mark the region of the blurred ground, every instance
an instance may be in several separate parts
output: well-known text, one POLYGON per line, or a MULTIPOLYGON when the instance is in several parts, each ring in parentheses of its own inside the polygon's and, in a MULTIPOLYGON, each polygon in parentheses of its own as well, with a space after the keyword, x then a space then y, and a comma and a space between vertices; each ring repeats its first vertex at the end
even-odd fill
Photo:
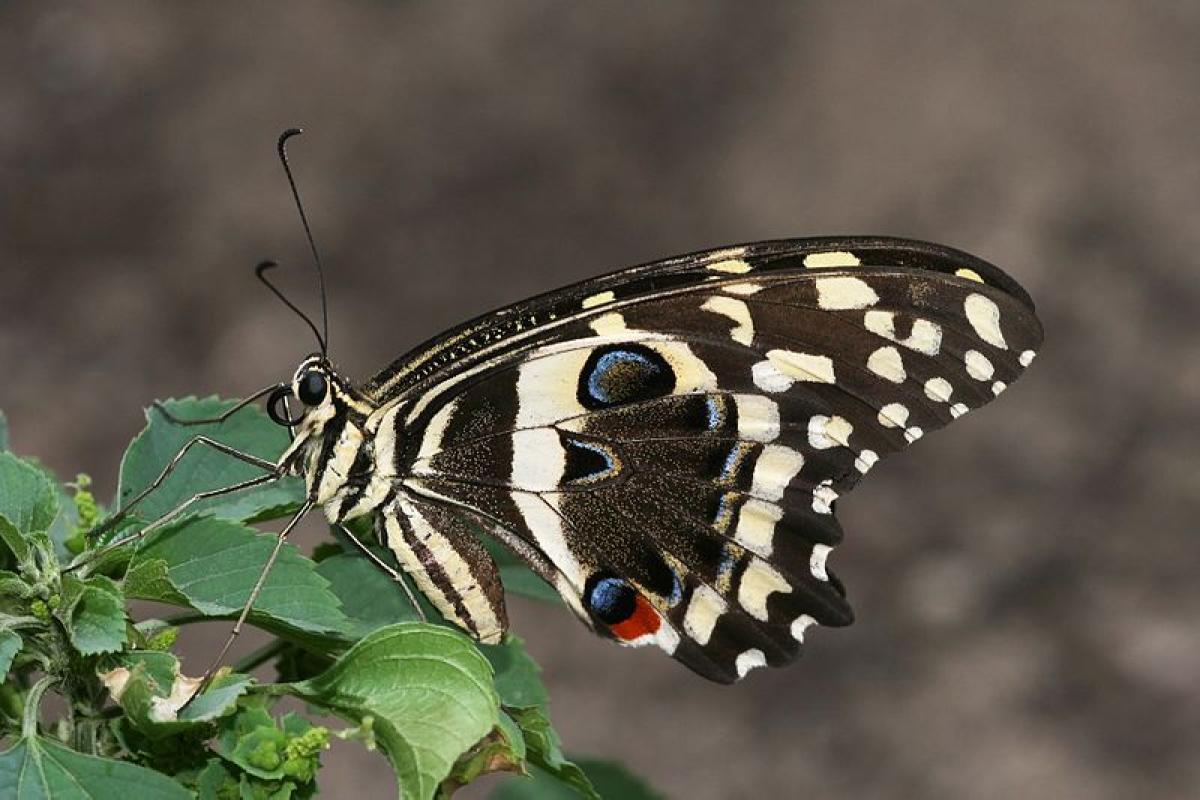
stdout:
MULTIPOLYGON (((84 469, 111 491, 118 459, 150 398, 197 393, 237 394, 287 375, 310 344, 301 325, 251 279, 251 264, 270 256, 296 267, 286 282, 303 304, 312 300, 305 248, 271 147, 283 126, 307 125, 293 156, 330 272, 333 352, 350 375, 365 376, 426 336, 479 311, 619 266, 714 244, 791 235, 877 232, 946 241, 1003 265, 1032 291, 1046 327, 1048 343, 1028 377, 1000 402, 890 463, 840 506, 848 541, 834 559, 861 620, 850 630, 818 632, 802 663, 731 688, 708 685, 654 652, 626 652, 593 639, 561 612, 519 604, 516 625, 545 667, 557 722, 572 750, 622 757, 674 797, 1184 798, 1200 787, 1200 595, 1197 314, 1200 309, 1200 5, 1193 2, 1025 2, 1005 3, 663 3, 589 7, 555 4, 3 4, 0 22, 0 405, 10 416, 16 449, 42 457, 65 476, 84 469)), ((393 781, 380 758, 342 747, 324 779, 327 796, 387 797, 393 781)))

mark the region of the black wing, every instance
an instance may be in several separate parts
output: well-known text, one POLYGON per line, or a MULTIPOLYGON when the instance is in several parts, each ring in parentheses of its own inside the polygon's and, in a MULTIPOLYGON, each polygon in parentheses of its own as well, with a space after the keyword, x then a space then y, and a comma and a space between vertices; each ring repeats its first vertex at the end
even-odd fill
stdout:
MULTIPOLYGON (((696 671, 714 680, 733 681, 752 667, 794 659, 808 625, 846 625, 853 619, 841 586, 826 568, 826 558, 842 537, 833 506, 878 460, 993 399, 1030 364, 1042 337, 1029 295, 1000 270, 967 254, 929 244, 887 238, 781 240, 710 251, 625 270, 493 312, 437 338, 380 373, 365 388, 376 403, 402 407, 403 444, 396 456, 402 489, 459 520, 487 526, 555 586, 582 620, 624 644, 657 644, 696 671)), ((471 630, 461 606, 442 610, 471 630)))

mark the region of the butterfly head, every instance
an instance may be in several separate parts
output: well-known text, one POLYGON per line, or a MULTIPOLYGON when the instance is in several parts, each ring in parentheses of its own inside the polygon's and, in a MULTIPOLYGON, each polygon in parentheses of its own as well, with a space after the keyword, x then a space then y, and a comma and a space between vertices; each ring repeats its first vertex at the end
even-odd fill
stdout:
POLYGON ((285 456, 286 467, 291 471, 302 471, 303 455, 323 442, 325 432, 333 427, 343 429, 348 426, 359 427, 372 408, 353 384, 337 371, 323 354, 315 353, 306 357, 297 367, 289 384, 280 384, 268 405, 268 413, 275 422, 289 428, 295 439, 285 456))

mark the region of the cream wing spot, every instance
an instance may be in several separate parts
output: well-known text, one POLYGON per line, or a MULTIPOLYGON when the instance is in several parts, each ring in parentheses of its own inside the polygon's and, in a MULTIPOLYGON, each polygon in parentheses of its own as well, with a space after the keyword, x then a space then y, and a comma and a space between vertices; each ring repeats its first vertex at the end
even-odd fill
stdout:
POLYGON ((754 364, 752 368, 752 377, 756 386, 764 391, 772 393, 778 393, 786 391, 795 383, 794 379, 780 372, 776 365, 769 360, 764 360, 754 364))
POLYGON ((832 268, 861 266, 861 260, 851 252, 845 251, 830 251, 810 254, 804 258, 804 267, 809 268, 832 268))
POLYGON ((879 302, 879 297, 869 284, 859 278, 846 276, 817 278, 816 285, 819 307, 826 310, 846 310, 867 308, 879 302))
POLYGON ((884 379, 897 384, 902 383, 906 377, 906 373, 900 353, 896 348, 888 346, 879 348, 868 357, 867 366, 869 370, 884 379))
POLYGON ((1032 350, 1025 350, 1020 355, 1018 360, 1022 367, 1028 367, 1034 360, 1036 356, 1036 352, 1032 350))
POLYGON ((807 614, 802 614, 793 621, 790 628, 790 633, 797 642, 803 643, 807 629, 817 624, 816 619, 807 614))
POLYGON ((519 366, 516 389, 517 411, 516 428, 532 428, 554 424, 558 420, 578 416, 588 411, 578 401, 578 376, 583 369, 589 355, 589 351, 581 349, 549 357, 533 359, 519 366))
POLYGON ((742 283, 728 284, 722 287, 722 291, 730 294, 746 296, 755 294, 762 290, 762 285, 751 282, 742 283))
POLYGON ((607 304, 615 300, 615 295, 613 291, 605 291, 586 297, 581 303, 582 309, 588 309, 607 304))
POLYGON ((968 268, 961 268, 955 271, 956 276, 980 283, 984 283, 983 279, 978 272, 968 268))
POLYGON ((864 313, 864 327, 869 331, 887 339, 894 341, 896 337, 895 330, 895 312, 878 310, 870 310, 864 313))
POLYGON ((921 438, 925 434, 922 428, 915 426, 913 426, 906 429, 904 433, 905 440, 910 444, 921 438))
POLYGON ((964 361, 968 375, 978 381, 987 381, 992 379, 994 372, 994 367, 991 361, 981 353, 975 350, 968 350, 964 355, 964 361))
POLYGON ((964 415, 970 410, 969 407, 961 403, 956 403, 951 406, 950 411, 952 418, 956 419, 964 415))
POLYGON ((767 361, 757 363, 753 369, 756 382, 761 388, 768 388, 759 382, 760 371, 769 384, 778 386, 782 384, 782 389, 772 389, 771 391, 785 390, 797 381, 833 384, 835 380, 833 362, 829 357, 780 349, 767 351, 767 361), (767 363, 769 367, 759 367, 767 363))
POLYGON ((752 495, 772 501, 781 500, 787 487, 803 466, 804 459, 801 453, 785 446, 772 444, 764 447, 755 463, 752 481, 752 495))
POLYGON ((614 312, 610 312, 594 319, 589 325, 595 333, 600 336, 618 336, 629 333, 624 317, 620 313, 614 312))
POLYGON ((733 396, 737 411, 738 433, 739 437, 750 441, 771 442, 778 438, 780 431, 779 405, 771 399, 761 395, 739 394, 733 396))
POLYGON ((924 392, 928 398, 937 402, 949 402, 953 389, 952 385, 945 378, 939 377, 935 377, 927 380, 924 385, 924 392))
POLYGON ((998 396, 1007 388, 1007 384, 1001 381, 995 381, 991 388, 994 396, 998 396))
POLYGON ((707 645, 717 622, 727 609, 727 602, 720 594, 708 586, 703 585, 696 588, 688 604, 683 623, 685 633, 703 647, 707 645))
POLYGON ((816 449, 827 449, 838 446, 849 447, 849 438, 853 430, 853 425, 843 417, 835 416, 814 415, 809 421, 808 428, 808 439, 811 446, 816 449))
POLYGON ((739 654, 735 660, 735 667, 736 673, 739 679, 743 678, 753 669, 766 666, 766 658, 764 652, 758 649, 750 649, 739 654))
POLYGON ((731 338, 744 345, 748 346, 752 344, 754 336, 754 327, 751 315, 745 302, 734 298, 722 296, 714 296, 705 301, 702 305, 702 309, 727 317, 735 323, 730 333, 731 338))
POLYGON ((898 343, 909 349, 929 355, 937 355, 940 350, 942 338, 942 327, 932 321, 918 318, 913 321, 911 333, 908 337, 902 338, 898 337, 895 330, 895 313, 890 311, 870 310, 864 314, 864 327, 869 331, 881 337, 898 343))
POLYGON ((830 485, 830 481, 826 480, 813 489, 813 496, 812 507, 815 512, 822 514, 832 514, 832 504, 838 499, 839 495, 830 485))
POLYGON ((776 526, 782 517, 782 510, 779 506, 754 498, 749 498, 738 511, 738 522, 735 534, 735 541, 754 553, 765 558, 770 556, 773 551, 773 539, 776 526))
POLYGON ((967 296, 964 302, 964 310, 967 318, 977 335, 986 342, 1000 349, 1007 349, 1007 345, 1000 327, 1000 310, 994 301, 984 295, 975 293, 967 296))
POLYGON ((445 432, 457 408, 459 398, 455 398, 443 406, 432 416, 422 436, 417 456, 419 462, 425 461, 440 451, 445 432))
POLYGON ((942 339, 942 327, 930 320, 920 319, 915 319, 910 336, 900 342, 911 349, 932 356, 939 354, 942 339))
POLYGON ((860 473, 865 475, 878 461, 879 457, 875 451, 869 449, 865 449, 860 452, 855 461, 855 467, 860 473))
POLYGON ((767 602, 770 595, 777 592, 790 594, 792 587, 779 572, 767 562, 759 558, 752 558, 742 575, 738 590, 738 602, 744 610, 757 620, 766 622, 768 618, 767 602))
POLYGON ((819 580, 824 581, 829 581, 826 564, 828 556, 832 549, 829 545, 817 544, 813 546, 810 557, 810 571, 813 576, 819 580))
POLYGON ((549 492, 560 489, 566 465, 566 454, 557 431, 552 428, 536 428, 513 431, 512 436, 512 485, 527 491, 549 492))
POLYGON ((904 427, 907 421, 909 414, 907 407, 900 403, 891 403, 884 406, 878 413, 878 420, 882 426, 890 428, 904 427))

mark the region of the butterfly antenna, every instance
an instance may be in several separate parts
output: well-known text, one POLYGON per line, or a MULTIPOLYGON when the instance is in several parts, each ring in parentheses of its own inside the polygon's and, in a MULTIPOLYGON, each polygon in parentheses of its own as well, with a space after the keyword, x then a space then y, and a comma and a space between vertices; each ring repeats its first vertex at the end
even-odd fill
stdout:
POLYGON ((316 338, 323 354, 327 354, 327 348, 325 340, 311 318, 285 296, 266 276, 265 272, 278 266, 277 262, 268 260, 258 264, 255 269, 256 277, 291 310, 295 313, 310 327, 316 338))
MULTIPOLYGON (((321 303, 322 321, 321 332, 318 337, 324 355, 328 354, 328 316, 325 284, 322 263, 287 156, 286 146, 289 139, 304 132, 299 128, 289 128, 280 135, 277 144, 277 151, 291 189, 314 261, 317 274, 321 303)), ((283 297, 274 287, 267 283, 278 296, 283 297)), ((288 305, 294 309, 294 305, 284 299, 288 305)))

